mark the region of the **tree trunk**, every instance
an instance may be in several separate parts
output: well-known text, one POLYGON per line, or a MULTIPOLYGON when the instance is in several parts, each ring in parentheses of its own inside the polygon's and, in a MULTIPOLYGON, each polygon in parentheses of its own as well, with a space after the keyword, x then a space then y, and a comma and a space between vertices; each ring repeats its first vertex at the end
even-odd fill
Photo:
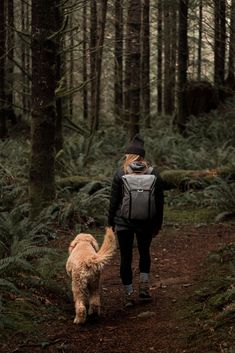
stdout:
POLYGON ((96 36, 97 32, 97 7, 96 0, 91 0, 90 3, 90 57, 90 113, 91 127, 91 131, 93 131, 92 128, 95 122, 96 117, 95 116, 95 111, 97 103, 96 100, 96 74, 97 76, 96 69, 96 60, 97 40, 96 36))
POLYGON ((224 83, 225 58, 225 48, 226 44, 225 42, 226 38, 226 34, 225 11, 226 11, 225 0, 214 0, 214 79, 215 85, 219 87, 223 85, 224 83))
MULTIPOLYGON (((64 98, 60 97, 56 99, 56 116, 55 135, 55 148, 56 152, 57 152, 63 149, 63 137, 62 126, 64 118, 64 112, 63 99, 64 98)), ((58 83, 61 79, 61 64, 62 66, 61 54, 57 54, 56 63, 56 81, 58 86, 58 83)))
POLYGON ((178 107, 177 122, 178 128, 181 133, 184 133, 185 129, 187 114, 186 89, 187 83, 187 76, 188 54, 187 29, 188 27, 187 23, 188 15, 188 0, 180 0, 179 5, 179 31, 178 54, 178 107))
POLYGON ((91 60, 91 113, 91 129, 92 133, 98 130, 99 126, 100 100, 100 90, 101 76, 102 58, 104 39, 105 27, 106 23, 107 7, 107 0, 101 0, 100 12, 97 14, 97 6, 96 1, 92 0, 91 3, 91 26, 90 35, 91 40, 90 44, 91 60))
POLYGON ((36 216, 39 212, 53 200, 55 196, 55 175, 54 171, 55 153, 55 149, 56 101, 55 97, 56 81, 56 55, 57 51, 56 44, 57 40, 55 36, 55 25, 54 10, 57 4, 55 0, 32 0, 32 115, 31 138, 32 149, 31 152, 30 178, 30 190, 31 212, 32 217, 36 216))
POLYGON ((131 57, 130 53, 131 41, 132 40, 130 34, 131 36, 130 28, 126 22, 126 31, 124 39, 125 43, 125 54, 124 56, 125 60, 124 69, 124 124, 129 130, 130 116, 130 95, 131 75, 129 71, 129 70, 131 63, 131 57))
POLYGON ((220 43, 221 47, 220 52, 220 76, 222 85, 224 85, 225 73, 225 64, 226 46, 226 0, 219 0, 221 1, 220 8, 220 24, 221 32, 220 39, 221 37, 220 43))
POLYGON ((214 81, 215 85, 219 85, 220 83, 219 67, 220 47, 220 5, 220 0, 214 0, 214 81))
POLYGON ((83 70, 82 68, 83 76, 83 87, 82 91, 83 103, 83 118, 86 123, 87 123, 88 117, 88 94, 87 83, 88 79, 87 68, 87 0, 84 0, 83 3, 83 49, 82 64, 83 70))
POLYGON ((157 30, 157 110, 160 115, 162 112, 162 0, 158 0, 158 6, 157 17, 158 21, 157 30))
MULTIPOLYGON (((72 90, 73 90, 74 82, 74 38, 72 28, 73 30, 73 13, 74 12, 70 13, 70 28, 71 32, 70 37, 70 49, 69 56, 70 56, 69 60, 70 64, 69 69, 69 89, 72 90)), ((72 120, 73 120, 73 92, 69 97, 69 119, 72 120)))
POLYGON ((99 13, 97 13, 96 1, 91 0, 91 8, 90 14, 91 18, 90 39, 90 64, 91 86, 91 95, 90 93, 91 101, 90 113, 91 115, 91 124, 90 137, 87 144, 85 154, 84 161, 84 165, 87 163, 90 150, 94 136, 99 127, 100 101, 100 90, 102 67, 102 57, 104 41, 105 28, 106 24, 107 6, 107 0, 101 0, 101 4, 99 13))
POLYGON ((231 91, 235 91, 235 0, 232 0, 231 6, 230 23, 230 31, 229 50, 229 56, 228 71, 228 75, 226 81, 227 86, 231 91))
POLYGON ((2 0, 0 2, 0 138, 5 138, 7 134, 6 120, 5 107, 6 92, 5 91, 5 66, 6 52, 5 48, 6 42, 6 37, 5 16, 5 2, 6 1, 2 0))
MULTIPOLYGON (((64 97, 56 97, 56 115, 55 138, 55 148, 57 152, 63 149, 63 138, 62 125, 64 117, 64 97)), ((59 87, 64 88, 65 84, 62 72, 64 71, 64 56, 63 52, 64 46, 64 37, 63 40, 61 34, 57 34, 56 41, 57 41, 56 50, 57 48, 56 57, 56 80, 57 88, 59 87)), ((57 6, 54 11, 55 23, 57 28, 62 28, 63 24, 63 9, 57 6)))
POLYGON ((119 124, 123 122, 123 103, 124 105, 123 98, 123 7, 124 5, 123 0, 115 0, 115 38, 114 61, 114 111, 116 124, 119 124))
POLYGON ((171 114, 174 112, 175 108, 176 78, 176 66, 177 48, 177 44, 176 40, 177 36, 177 17, 178 13, 177 9, 176 4, 175 4, 171 6, 170 16, 171 30, 171 40, 170 38, 171 43, 170 54, 171 52, 170 59, 170 73, 171 93, 171 114))
POLYGON ((129 0, 128 4, 127 15, 127 36, 129 39, 127 43, 126 54, 128 58, 126 62, 126 76, 128 84, 126 88, 128 93, 129 107, 129 114, 130 118, 129 123, 129 134, 131 139, 135 134, 139 132, 140 105, 140 75, 141 59, 140 61, 141 54, 140 45, 141 23, 141 0, 129 0))
POLYGON ((203 9, 203 5, 202 0, 199 0, 199 10, 198 27, 198 46, 197 69, 197 80, 200 81, 201 79, 201 71, 202 49, 202 33, 203 9))
POLYGON ((150 0, 144 0, 143 3, 142 24, 141 51, 141 67, 142 65, 141 72, 141 111, 143 120, 145 123, 145 127, 150 128, 150 22, 149 24, 150 18, 150 0))
POLYGON ((171 6, 167 0, 166 2, 165 0, 163 10, 164 8, 164 111, 166 115, 171 115, 172 113, 172 95, 171 82, 170 71, 171 47, 170 18, 170 8, 171 6))
POLYGON ((13 78, 14 66, 13 62, 14 56, 14 45, 15 47, 14 38, 14 4, 13 0, 8 0, 7 5, 7 17, 8 21, 7 34, 7 50, 8 56, 7 54, 6 75, 6 79, 7 83, 6 88, 6 115, 8 120, 12 120, 11 121, 12 124, 16 124, 16 116, 13 107, 13 78))
POLYGON ((107 0, 101 0, 100 12, 98 18, 98 36, 97 41, 96 62, 96 87, 95 89, 96 95, 95 118, 93 122, 93 129, 91 130, 95 131, 98 130, 99 126, 100 104, 100 89, 102 70, 102 62, 104 39, 106 22, 107 10, 107 0))
MULTIPOLYGON (((27 89, 26 91, 27 83, 26 85, 27 78, 25 74, 27 72, 26 65, 26 44, 24 40, 25 39, 24 36, 22 40, 21 38, 21 56, 22 76, 22 106, 23 112, 27 112, 28 107, 27 104, 27 89)), ((25 2, 22 1, 21 4, 21 31, 24 33, 26 30, 26 10, 25 12, 26 6, 27 6, 25 2)))
MULTIPOLYGON (((27 114, 29 115, 31 111, 31 79, 30 81, 27 77, 25 81, 26 87, 26 102, 27 114)), ((25 47, 25 64, 26 72, 29 76, 30 75, 31 69, 31 48, 29 44, 28 43, 25 47)), ((30 33, 31 29, 30 18, 30 4, 31 3, 27 2, 25 4, 25 13, 26 19, 25 23, 26 33, 30 33)))

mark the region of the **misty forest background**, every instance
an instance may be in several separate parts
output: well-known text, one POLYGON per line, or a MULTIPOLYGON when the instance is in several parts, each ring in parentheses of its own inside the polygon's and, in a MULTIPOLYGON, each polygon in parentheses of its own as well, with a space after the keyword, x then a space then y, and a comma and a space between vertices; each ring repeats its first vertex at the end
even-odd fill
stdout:
MULTIPOLYGON (((199 224, 232 221, 235 209, 235 0, 181 0, 177 1, 123 0, 0 0, 0 7, 0 326, 10 333, 24 319, 21 330, 29 327, 28 314, 37 303, 41 289, 68 295, 69 287, 59 285, 56 273, 64 271, 63 266, 66 255, 51 248, 50 242, 59 237, 60 232, 77 232, 95 228, 101 233, 107 222, 107 213, 112 176, 123 157, 126 144, 139 131, 144 138, 147 158, 161 172, 165 188, 165 225, 184 223, 199 224), (34 294, 35 303, 27 301, 28 296, 34 294), (59 265, 52 270, 51 261, 59 265)), ((229 299, 234 301, 234 292, 229 299)))

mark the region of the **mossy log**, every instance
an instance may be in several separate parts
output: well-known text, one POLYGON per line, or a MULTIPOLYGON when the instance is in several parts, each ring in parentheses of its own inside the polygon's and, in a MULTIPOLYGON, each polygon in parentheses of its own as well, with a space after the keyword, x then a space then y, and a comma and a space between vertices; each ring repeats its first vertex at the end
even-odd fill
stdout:
MULTIPOLYGON (((220 167, 222 168, 199 170, 163 170, 160 174, 163 180, 164 184, 164 189, 167 190, 177 188, 183 191, 190 189, 202 189, 206 183, 207 184, 213 183, 215 177, 228 178, 231 180, 235 180, 235 169, 231 167, 220 167)), ((70 187, 74 190, 79 190, 90 183, 91 185, 87 191, 90 195, 104 186, 104 183, 110 183, 112 179, 105 177, 100 176, 98 177, 74 176, 70 177, 62 178, 57 180, 57 185, 60 187, 70 187)))
POLYGON ((213 183, 216 177, 224 178, 228 178, 231 180, 235 180, 235 169, 231 167, 223 167, 219 168, 199 170, 183 170, 179 169, 175 170, 164 170, 160 173, 164 183, 164 189, 167 190, 177 188, 183 191, 190 189, 200 189, 204 188, 206 184, 210 184, 213 183))
POLYGON ((90 191, 88 192, 90 193, 94 192, 102 188, 104 183, 109 182, 110 182, 110 178, 104 177, 95 177, 77 176, 70 176, 72 177, 67 177, 58 179, 57 182, 57 186, 62 187, 60 188, 68 187, 72 188, 72 189, 77 191, 89 184, 92 183, 92 186, 90 191))

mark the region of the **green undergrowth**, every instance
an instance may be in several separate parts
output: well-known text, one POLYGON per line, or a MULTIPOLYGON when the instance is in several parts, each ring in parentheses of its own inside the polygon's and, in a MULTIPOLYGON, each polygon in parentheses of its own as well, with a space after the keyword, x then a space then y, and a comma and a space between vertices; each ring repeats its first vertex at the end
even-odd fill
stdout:
MULTIPOLYGON (((62 316, 61 303, 71 302, 70 286, 65 276, 65 264, 67 253, 63 250, 56 250, 48 256, 42 256, 38 258, 31 259, 31 264, 35 270, 21 272, 13 265, 11 275, 5 277, 10 284, 15 284, 10 289, 2 287, 0 299, 0 347, 14 332, 18 338, 23 339, 31 333, 35 334, 40 323, 51 320, 56 316, 57 318, 62 316)), ((3 285, 4 276, 0 281, 3 285)))
POLYGON ((188 327, 187 331, 190 332, 187 336, 187 342, 188 348, 187 352, 195 352, 218 353, 218 352, 231 353, 235 353, 235 262, 235 244, 230 244, 218 251, 210 253, 204 265, 200 281, 197 288, 189 299, 185 301, 182 311, 183 311, 184 321, 188 323, 188 327))
POLYGON ((218 210, 214 208, 194 208, 189 206, 185 208, 182 207, 176 208, 165 206, 164 217, 164 224, 168 225, 175 224, 193 224, 191 225, 209 224, 214 223, 215 218, 218 214, 218 210))
MULTIPOLYGON (((104 228, 107 222, 111 182, 114 173, 122 161, 127 141, 126 129, 110 125, 105 122, 92 140, 89 156, 86 152, 90 140, 84 136, 66 132, 63 149, 56 154, 56 178, 60 179, 75 176, 92 179, 76 188, 71 185, 57 185, 57 195, 53 203, 43 211, 37 221, 32 223, 29 218, 30 211, 28 175, 30 156, 30 143, 22 139, 11 139, 0 142, 1 157, 0 166, 0 340, 9 334, 16 332, 26 333, 35 330, 35 323, 50 319, 54 315, 63 317, 64 304, 71 299, 71 289, 65 273, 65 264, 67 253, 64 244, 57 245, 61 250, 56 249, 56 256, 51 250, 51 242, 59 240, 58 231, 76 233, 98 229, 95 233, 100 244, 103 238, 104 228)), ((174 170, 198 170, 226 166, 231 168, 235 166, 234 120, 235 102, 232 102, 226 114, 221 115, 217 112, 203 118, 192 119, 188 126, 188 134, 185 138, 176 131, 170 117, 154 117, 152 129, 140 129, 145 141, 146 155, 150 163, 161 169, 174 170)), ((226 180, 215 179, 213 185, 200 183, 200 189, 166 191, 164 225, 189 224, 196 225, 213 223, 218 212, 235 212, 235 182, 229 175, 226 180)))

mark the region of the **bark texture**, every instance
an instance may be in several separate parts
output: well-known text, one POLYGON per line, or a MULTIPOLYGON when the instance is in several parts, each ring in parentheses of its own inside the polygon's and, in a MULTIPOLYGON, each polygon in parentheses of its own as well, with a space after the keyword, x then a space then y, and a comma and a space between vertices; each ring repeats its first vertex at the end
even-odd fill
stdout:
POLYGON ((91 67, 90 71, 91 77, 91 132, 93 133, 98 130, 99 126, 100 100, 100 89, 101 79, 102 57, 104 41, 105 28, 106 24, 107 6, 107 0, 100 0, 99 7, 97 7, 97 1, 91 0, 91 22, 90 39, 91 67))
POLYGON ((16 116, 13 107, 13 78, 14 66, 13 62, 14 58, 14 45, 15 47, 14 38, 14 1, 12 0, 8 0, 7 3, 7 24, 8 22, 7 31, 7 52, 6 75, 6 115, 8 119, 9 120, 10 120, 12 124, 16 124, 17 120, 16 121, 16 116))
POLYGON ((140 37, 141 31, 141 0, 129 0, 128 4, 127 13, 127 29, 126 60, 126 66, 125 70, 126 78, 126 92, 128 105, 129 127, 129 134, 131 139, 135 134, 139 132, 140 108, 140 79, 141 57, 140 37))
POLYGON ((87 66, 87 0, 83 0, 83 17, 82 15, 83 21, 83 50, 82 63, 83 71, 82 69, 83 75, 83 87, 82 91, 83 101, 83 118, 85 122, 87 122, 88 116, 88 94, 87 83, 88 79, 87 66))
POLYGON ((115 0, 115 43, 114 56, 115 54, 114 61, 114 107, 115 119, 117 124, 123 121, 123 103, 124 105, 123 98, 123 26, 124 28, 123 19, 123 7, 124 5, 123 0, 115 0))
POLYGON ((162 0, 158 0, 157 17, 158 22, 157 27, 157 110, 160 115, 162 112, 162 0))
POLYGON ((232 92, 235 91, 235 0, 232 0, 231 6, 230 23, 230 30, 229 49, 229 56, 228 71, 228 75, 226 81, 226 85, 232 92))
POLYGON ((49 204, 55 198, 55 174, 54 170, 55 154, 55 136, 56 114, 56 101, 55 97, 56 81, 56 42, 54 10, 56 4, 55 0, 32 0, 32 113, 31 142, 32 146, 31 153, 30 178, 30 196, 32 216, 37 215, 43 207, 49 204))
POLYGON ((224 84, 225 66, 225 56, 226 36, 226 15, 225 17, 226 9, 225 0, 214 0, 214 80, 215 84, 219 87, 224 84))
POLYGON ((146 127, 149 128, 150 126, 150 102, 151 104, 150 97, 150 0, 144 0, 143 4, 142 13, 142 34, 141 41, 142 45, 141 50, 141 67, 142 65, 141 72, 141 104, 142 118, 144 122, 146 127))
POLYGON ((180 0, 179 5, 179 32, 178 55, 178 107, 177 122, 178 128, 181 133, 184 133, 187 115, 186 93, 187 79, 188 52, 187 30, 188 26, 187 24, 188 16, 188 0, 180 0))
MULTIPOLYGON (((57 90, 59 87, 64 88, 65 84, 64 80, 65 72, 65 67, 63 50, 64 48, 64 42, 60 32, 58 33, 55 39, 56 41, 56 80, 57 90)), ((63 148, 63 137, 62 126, 64 118, 64 114, 65 106, 64 98, 59 95, 56 99, 56 115, 55 138, 55 147, 57 152, 63 148)), ((55 21, 55 27, 59 29, 63 27, 63 9, 60 7, 56 7, 54 11, 55 21)))
POLYGON ((199 0, 199 10, 198 27, 198 54, 197 61, 198 59, 197 70, 197 80, 200 81, 201 77, 201 68, 202 50, 202 29, 203 11, 203 1, 201 0, 199 0))
POLYGON ((0 138, 5 138, 7 134, 6 120, 5 109, 5 100, 6 96, 5 87, 5 58, 6 53, 5 49, 6 41, 6 37, 5 16, 5 1, 1 0, 0 5, 0 138))
POLYGON ((171 26, 170 19, 170 7, 171 7, 168 1, 164 1, 164 12, 163 10, 164 16, 164 111, 166 115, 171 115, 172 111, 172 98, 171 79, 170 75, 171 55, 171 41, 170 24, 171 26))

